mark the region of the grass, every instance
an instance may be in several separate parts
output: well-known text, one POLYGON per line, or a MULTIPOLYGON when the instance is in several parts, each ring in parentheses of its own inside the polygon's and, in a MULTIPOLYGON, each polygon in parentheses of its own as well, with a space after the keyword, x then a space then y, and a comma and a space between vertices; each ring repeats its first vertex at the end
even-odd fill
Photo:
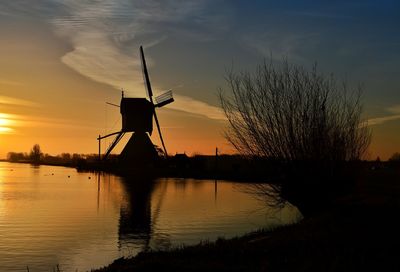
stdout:
POLYGON ((204 242, 198 245, 178 248, 167 251, 144 252, 130 259, 120 258, 107 267, 97 270, 98 272, 119 271, 375 271, 400 271, 400 224, 397 219, 400 206, 400 170, 386 168, 365 172, 356 194, 338 200, 335 207, 317 216, 303 220, 298 224, 279 228, 271 232, 265 231, 260 231, 229 240, 220 239, 213 243, 204 242))

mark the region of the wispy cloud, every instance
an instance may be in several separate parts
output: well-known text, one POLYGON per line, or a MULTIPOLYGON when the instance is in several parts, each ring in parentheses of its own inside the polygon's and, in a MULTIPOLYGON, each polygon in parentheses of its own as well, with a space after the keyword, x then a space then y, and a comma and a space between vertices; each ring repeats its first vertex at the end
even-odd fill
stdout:
MULTIPOLYGON (((143 86, 138 49, 141 44, 148 48, 157 44, 166 38, 170 30, 168 26, 183 20, 200 9, 205 1, 187 1, 183 2, 169 1, 160 2, 156 1, 98 1, 95 5, 84 1, 71 0, 63 5, 64 14, 50 20, 54 27, 56 33, 67 39, 73 46, 73 50, 62 57, 64 63, 86 76, 96 81, 109 84, 119 89, 123 88, 129 90, 132 95, 143 96, 143 86)), ((155 62, 149 59, 150 64, 155 62)))
POLYGON ((396 115, 393 115, 376 118, 373 118, 368 120, 368 125, 372 126, 373 125, 379 125, 387 122, 396 120, 400 119, 400 114, 396 115))
POLYGON ((0 105, 8 105, 21 106, 36 107, 40 105, 36 103, 28 100, 15 98, 14 97, 4 96, 0 96, 0 105))
POLYGON ((29 128, 42 128, 40 129, 49 128, 64 128, 77 129, 77 128, 85 130, 94 128, 94 126, 82 123, 78 123, 74 120, 34 116, 30 116, 18 114, 0 113, 0 134, 20 134, 24 129, 29 128))
POLYGON ((388 107, 386 110, 386 112, 390 112, 392 114, 390 115, 384 116, 382 117, 372 118, 368 120, 368 125, 378 125, 386 123, 386 122, 398 120, 400 119, 400 105, 393 105, 395 106, 388 107))
MULTIPOLYGON (((117 89, 123 88, 128 91, 128 95, 140 97, 144 95, 143 88, 143 80, 138 49, 140 44, 148 48, 160 43, 171 35, 178 33, 192 40, 206 41, 218 37, 218 33, 225 30, 226 22, 222 17, 206 11, 208 5, 216 2, 209 0, 166 1, 146 0, 123 0, 119 1, 105 0, 93 1, 70 0, 66 1, 56 0, 43 0, 33 6, 26 0, 16 0, 9 3, 0 3, 0 9, 25 14, 43 19, 52 25, 55 33, 70 43, 73 49, 62 57, 62 62, 87 77, 95 81, 108 84, 117 89)), ((178 96, 171 107, 175 109, 202 115, 215 119, 220 119, 219 108, 186 96, 178 96)), ((149 66, 156 65, 156 61, 147 56, 149 66)), ((154 84, 156 94, 158 84, 154 84)))
POLYGON ((222 109, 218 107, 209 105, 209 104, 196 100, 193 99, 189 97, 182 96, 178 96, 178 97, 175 102, 169 105, 168 107, 172 109, 178 110, 182 110, 187 109, 188 112, 195 114, 202 115, 211 119, 220 120, 226 120, 226 117, 222 109))
POLYGON ((393 105, 395 106, 388 107, 387 111, 388 111, 395 114, 400 114, 400 105, 393 105))

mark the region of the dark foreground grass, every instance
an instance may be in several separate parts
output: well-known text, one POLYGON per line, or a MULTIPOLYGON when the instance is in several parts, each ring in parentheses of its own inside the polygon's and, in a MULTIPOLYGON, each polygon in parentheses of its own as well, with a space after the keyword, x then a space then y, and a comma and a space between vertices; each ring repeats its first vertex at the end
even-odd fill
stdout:
POLYGON ((318 216, 306 219, 295 225, 283 227, 270 232, 260 231, 238 238, 226 240, 220 239, 213 243, 207 243, 161 252, 150 252, 142 253, 131 259, 119 259, 107 267, 96 271, 400 271, 400 224, 398 219, 400 210, 400 175, 397 170, 381 169, 377 171, 368 171, 360 184, 357 194, 339 200, 335 207, 318 216))

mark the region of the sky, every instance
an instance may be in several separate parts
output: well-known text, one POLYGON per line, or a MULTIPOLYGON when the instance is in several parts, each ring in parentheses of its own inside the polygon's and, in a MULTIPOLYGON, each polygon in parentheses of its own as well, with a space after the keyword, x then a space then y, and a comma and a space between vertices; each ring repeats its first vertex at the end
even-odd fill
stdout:
MULTIPOLYGON (((153 88, 156 95, 172 89, 176 101, 157 111, 168 153, 213 154, 217 146, 222 153, 235 152, 222 136, 227 124, 218 100, 218 88, 226 89, 225 75, 227 70, 251 71, 266 58, 281 59, 285 57, 292 63, 310 68, 316 63, 320 71, 355 85, 361 84, 363 88, 364 113, 369 122, 373 135, 368 157, 387 159, 395 152, 400 152, 400 73, 398 67, 400 60, 400 3, 396 1, 343 0, 331 1, 259 1, 189 0, 185 1, 127 0, 114 1, 110 0, 8 0, 0 2, 0 157, 4 159, 9 151, 28 152, 34 144, 39 143, 43 152, 55 155, 62 153, 97 153, 97 136, 116 131, 121 127, 119 110, 104 102, 119 103, 122 89, 128 97, 146 97, 138 48, 143 45, 153 88)), ((150 137, 155 144, 161 144, 156 132, 150 137)), ((119 152, 123 146, 123 141, 114 152, 119 152)), ((110 142, 103 141, 103 151, 110 142)))

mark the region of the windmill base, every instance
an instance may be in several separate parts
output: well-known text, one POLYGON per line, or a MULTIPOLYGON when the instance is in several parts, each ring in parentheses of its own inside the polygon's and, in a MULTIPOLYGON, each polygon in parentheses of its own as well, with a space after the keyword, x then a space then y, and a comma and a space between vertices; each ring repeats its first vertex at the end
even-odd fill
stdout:
POLYGON ((119 156, 119 160, 122 165, 127 166, 133 166, 154 163, 159 157, 157 152, 147 133, 145 132, 134 132, 128 142, 119 156))

